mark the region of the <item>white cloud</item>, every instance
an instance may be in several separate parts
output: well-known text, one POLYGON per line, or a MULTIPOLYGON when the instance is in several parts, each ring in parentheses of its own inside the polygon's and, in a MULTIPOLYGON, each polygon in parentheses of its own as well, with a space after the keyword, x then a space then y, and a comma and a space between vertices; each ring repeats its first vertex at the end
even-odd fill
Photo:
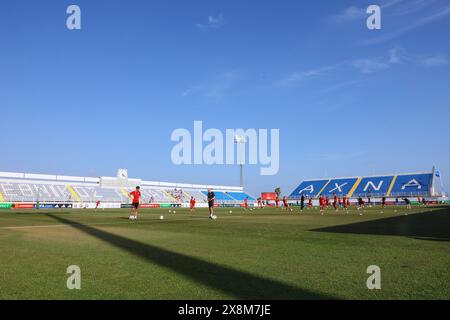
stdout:
POLYGON ((417 63, 421 65, 429 67, 440 66, 448 64, 449 62, 446 56, 441 55, 437 55, 435 56, 419 58, 417 59, 417 63))
POLYGON ((195 85, 181 92, 181 96, 184 97, 192 96, 196 95, 205 98, 212 99, 217 101, 222 99, 225 95, 235 88, 240 81, 242 77, 242 73, 237 70, 230 70, 221 73, 210 79, 209 81, 202 84, 195 85))
MULTIPOLYGON (((368 16, 367 11, 367 7, 361 7, 351 6, 344 9, 338 14, 334 16, 333 15, 333 20, 339 22, 343 22, 359 20, 363 20, 367 18, 368 16)), ((381 4, 380 6, 383 10, 384 9, 391 7, 400 3, 404 1, 402 0, 388 0, 381 4)), ((423 0, 415 0, 418 1, 425 1, 423 0)))
POLYGON ((331 66, 327 66, 309 70, 300 72, 293 72, 287 75, 279 81, 279 85, 287 85, 304 80, 308 78, 315 77, 322 75, 336 68, 337 68, 338 65, 335 65, 331 66))
MULTIPOLYGON (((355 69, 364 74, 370 74, 388 69, 395 66, 404 65, 413 65, 425 67, 430 67, 447 65, 449 61, 446 55, 417 55, 410 54, 404 49, 400 47, 394 47, 389 50, 386 55, 375 57, 366 57, 345 61, 332 65, 300 72, 291 72, 280 79, 275 85, 282 86, 286 86, 295 84, 315 78, 327 75, 338 69, 345 71, 351 68, 355 69)), ((352 80, 352 81, 342 83, 336 86, 331 87, 328 91, 340 89, 342 87, 354 84, 356 82, 352 80)), ((326 88, 323 92, 327 92, 326 88)))
POLYGON ((432 13, 425 17, 413 20, 406 20, 407 25, 403 27, 399 28, 394 31, 387 33, 383 34, 383 35, 365 40, 361 43, 368 45, 376 44, 384 42, 390 40, 394 39, 406 33, 428 24, 432 23, 446 17, 450 14, 450 6, 445 7, 437 9, 432 13))
POLYGON ((225 21, 222 14, 219 14, 219 15, 215 17, 213 16, 209 16, 206 23, 199 23, 195 25, 200 29, 209 29, 220 28, 225 22, 225 21))
MULTIPOLYGON (((361 44, 369 45, 376 44, 391 40, 425 25, 433 23, 450 15, 450 7, 447 0, 387 0, 379 4, 382 9, 382 17, 383 21, 388 21, 391 26, 389 31, 384 31, 378 36, 363 40, 361 44), (394 28, 397 23, 401 24, 394 28)), ((349 6, 336 15, 332 16, 332 20, 339 23, 356 21, 360 20, 363 21, 369 16, 366 11, 367 7, 349 6)))
POLYGON ((382 70, 386 69, 394 65, 401 64, 417 65, 422 66, 428 67, 441 66, 450 63, 445 55, 433 55, 435 56, 413 55, 409 54, 406 50, 396 47, 389 50, 387 60, 380 58, 372 58, 358 59, 353 61, 352 65, 359 70, 364 73, 371 73, 382 70))
POLYGON ((365 59, 359 59, 352 61, 352 65, 363 73, 371 73, 385 69, 389 67, 389 64, 384 62, 377 59, 363 58, 365 59))
MULTIPOLYGON (((404 2, 400 5, 395 7, 393 10, 388 12, 390 16, 400 16, 407 15, 418 12, 418 11, 422 11, 428 7, 436 2, 436 0, 409 0, 404 2)), ((395 4, 396 4, 402 1, 397 1, 395 4)), ((384 6, 387 7, 389 6, 384 6)))
POLYGON ((367 16, 366 11, 366 9, 353 6, 349 6, 351 7, 346 8, 340 13, 334 16, 333 19, 336 21, 341 22, 359 20, 363 19, 367 16))
POLYGON ((406 58, 406 53, 402 48, 396 47, 389 50, 389 58, 388 63, 391 64, 399 64, 404 62, 406 58))
POLYGON ((421 55, 412 55, 407 52, 401 48, 397 47, 389 50, 389 59, 388 64, 411 64, 428 67, 440 66, 445 65, 449 63, 448 58, 444 55, 440 54, 427 56, 421 55))

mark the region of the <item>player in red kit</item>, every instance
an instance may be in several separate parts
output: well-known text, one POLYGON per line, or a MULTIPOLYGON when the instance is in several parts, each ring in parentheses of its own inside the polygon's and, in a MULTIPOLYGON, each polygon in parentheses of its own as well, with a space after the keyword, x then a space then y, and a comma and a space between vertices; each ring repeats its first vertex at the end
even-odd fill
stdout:
POLYGON ((97 210, 100 204, 100 200, 98 200, 97 202, 96 200, 96 205, 95 210, 97 210))
POLYGON ((244 209, 247 210, 248 208, 248 198, 247 196, 244 200, 244 209))
POLYGON ((338 211, 338 198, 336 194, 337 193, 334 193, 333 204, 333 206, 336 212, 338 211))
POLYGON ((259 197, 257 200, 257 202, 258 208, 262 208, 262 199, 259 197))
POLYGON ((343 206, 344 210, 347 210, 348 207, 347 202, 347 198, 345 195, 343 198, 343 206))
POLYGON ((275 200, 276 206, 277 209, 279 206, 279 197, 277 196, 275 200))
POLYGON ((330 200, 328 196, 326 196, 325 200, 325 204, 327 209, 330 208, 330 200))
POLYGON ((137 220, 138 216, 138 210, 140 202, 141 195, 140 188, 138 185, 135 190, 129 193, 129 197, 132 198, 132 208, 129 219, 132 220, 137 220))
POLYGON ((323 215, 323 213, 325 205, 325 201, 323 195, 320 195, 319 200, 320 213, 323 215))
POLYGON ((291 210, 290 210, 289 205, 287 201, 286 196, 283 196, 282 200, 283 202, 283 204, 284 208, 288 211, 293 211, 291 210))
POLYGON ((308 203, 308 208, 311 209, 313 205, 312 198, 309 198, 308 203))
POLYGON ((195 211, 195 205, 196 201, 194 197, 191 197, 190 202, 190 209, 191 213, 193 211, 195 211))

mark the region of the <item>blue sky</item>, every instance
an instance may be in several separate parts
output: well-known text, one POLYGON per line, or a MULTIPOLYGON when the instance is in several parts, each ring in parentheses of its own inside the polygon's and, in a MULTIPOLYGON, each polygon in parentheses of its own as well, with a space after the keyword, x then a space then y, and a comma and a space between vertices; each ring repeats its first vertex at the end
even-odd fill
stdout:
POLYGON ((429 170, 434 163, 440 168, 446 187, 450 186, 450 128, 448 124, 450 117, 450 0, 319 1, 106 1, 62 0, 40 1, 2 0, 0 7, 0 96, 1 142, 0 171, 11 171, 76 175, 114 175, 117 168, 127 167, 131 176, 149 180, 236 185, 240 182, 238 166, 175 166, 169 157, 174 143, 169 140, 172 130, 179 128, 193 129, 193 120, 202 120, 205 128, 255 128, 280 129, 280 170, 276 176, 259 176, 259 166, 246 166, 245 171, 246 188, 254 195, 278 186, 287 194, 304 178, 392 173, 429 170), (365 10, 372 3, 382 7, 382 30, 367 30, 365 10), (66 27, 66 7, 75 3, 81 7, 82 29, 69 31, 66 27))

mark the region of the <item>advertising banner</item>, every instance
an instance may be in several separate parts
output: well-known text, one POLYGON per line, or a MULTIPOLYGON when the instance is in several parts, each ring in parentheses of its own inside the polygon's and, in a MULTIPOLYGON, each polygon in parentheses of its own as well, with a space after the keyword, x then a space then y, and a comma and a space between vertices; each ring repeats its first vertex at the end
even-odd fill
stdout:
POLYGON ((276 193, 274 192, 262 192, 261 195, 262 200, 276 200, 276 193))
POLYGON ((121 208, 121 207, 120 203, 101 203, 99 206, 99 208, 104 209, 117 209, 121 208))
POLYGON ((45 204, 41 203, 40 202, 39 207, 35 207, 38 209, 53 209, 57 206, 54 204, 45 204))
POLYGON ((12 205, 12 203, 0 203, 0 209, 11 209, 12 205))
POLYGON ((74 207, 72 203, 62 203, 58 204, 52 203, 39 203, 39 205, 36 205, 36 208, 39 209, 60 209, 64 208, 65 209, 74 207))
POLYGON ((149 204, 140 204, 140 208, 158 208, 161 206, 157 203, 153 203, 149 204))
MULTIPOLYGON (((118 209, 122 208, 122 205, 119 203, 103 203, 103 202, 99 204, 98 209, 118 209)), ((73 208, 78 209, 95 209, 96 207, 96 203, 74 203, 73 206, 73 208)), ((128 208, 132 208, 130 204, 128 208)))
POLYGON ((12 207, 15 209, 33 209, 35 208, 35 204, 33 203, 14 203, 12 207))

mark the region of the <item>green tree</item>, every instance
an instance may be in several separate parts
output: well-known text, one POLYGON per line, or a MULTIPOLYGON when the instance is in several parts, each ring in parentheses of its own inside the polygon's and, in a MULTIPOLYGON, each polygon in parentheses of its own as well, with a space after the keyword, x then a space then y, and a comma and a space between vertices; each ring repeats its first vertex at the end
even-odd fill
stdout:
POLYGON ((276 193, 277 197, 278 198, 279 198, 281 193, 281 189, 278 187, 276 188, 275 188, 274 192, 276 193))

